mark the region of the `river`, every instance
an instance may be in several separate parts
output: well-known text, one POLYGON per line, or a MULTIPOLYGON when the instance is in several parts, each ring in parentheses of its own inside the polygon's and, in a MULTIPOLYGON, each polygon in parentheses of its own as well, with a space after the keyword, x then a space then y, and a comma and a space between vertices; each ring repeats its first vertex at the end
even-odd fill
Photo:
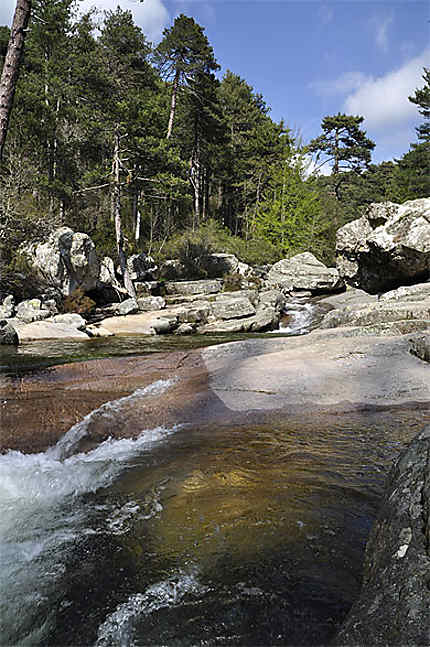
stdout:
MULTIPOLYGON (((188 429, 187 425, 142 429, 136 439, 107 440, 83 454, 75 448, 95 416, 113 422, 138 401, 170 389, 175 375, 105 404, 76 423, 54 446, 36 455, 10 451, 0 456, 0 641, 2 645, 192 646, 233 645, 327 645, 359 592, 364 548, 382 494, 385 476, 394 457, 428 420, 427 411, 366 412, 328 420, 273 420, 270 425, 248 424, 232 428, 210 426, 188 429)), ((48 364, 99 356, 149 353, 216 342, 222 339, 168 338, 121 338, 81 344, 40 343, 2 351, 0 362, 3 373, 35 371, 48 364)), ((302 332, 291 319, 283 324, 296 334, 302 332)), ((302 329, 311 327, 300 306, 302 329)))

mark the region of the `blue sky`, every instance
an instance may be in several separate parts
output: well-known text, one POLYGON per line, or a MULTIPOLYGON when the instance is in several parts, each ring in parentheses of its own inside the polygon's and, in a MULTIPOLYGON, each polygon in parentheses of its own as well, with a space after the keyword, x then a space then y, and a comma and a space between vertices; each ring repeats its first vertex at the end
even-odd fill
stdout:
MULTIPOLYGON (((203 26, 223 71, 229 69, 238 74, 263 95, 275 120, 282 119, 306 141, 319 134, 321 120, 325 115, 343 112, 365 116, 364 128, 377 145, 372 158, 376 162, 401 156, 416 139, 415 128, 421 121, 416 107, 407 100, 407 96, 423 85, 422 76, 423 66, 430 67, 430 1, 412 0, 391 1, 329 0, 145 0, 142 4, 137 0, 80 0, 84 8, 114 9, 117 5, 130 10, 150 40, 158 42, 164 27, 170 26, 175 16, 181 13, 191 16, 203 26)), ((15 0, 1 0, 0 24, 11 23, 15 0)))

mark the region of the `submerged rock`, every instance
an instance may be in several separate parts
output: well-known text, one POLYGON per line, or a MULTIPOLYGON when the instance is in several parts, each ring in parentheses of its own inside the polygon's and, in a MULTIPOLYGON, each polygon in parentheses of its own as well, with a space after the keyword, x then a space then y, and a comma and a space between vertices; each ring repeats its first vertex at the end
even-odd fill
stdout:
POLYGON ((362 288, 370 293, 380 293, 400 286, 430 278, 430 197, 406 202, 400 206, 389 202, 370 205, 365 215, 361 218, 345 225, 337 233, 336 251, 337 255, 337 267, 342 278, 351 285, 362 288))

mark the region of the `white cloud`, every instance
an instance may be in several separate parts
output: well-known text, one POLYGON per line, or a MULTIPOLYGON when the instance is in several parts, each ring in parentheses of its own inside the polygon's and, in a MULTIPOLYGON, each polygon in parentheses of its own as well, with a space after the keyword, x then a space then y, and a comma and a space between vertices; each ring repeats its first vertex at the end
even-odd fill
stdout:
POLYGON ((100 11, 115 11, 119 5, 121 9, 131 11, 136 24, 141 27, 148 39, 153 42, 158 42, 161 38, 163 29, 169 24, 169 14, 162 0, 144 0, 144 2, 139 2, 139 0, 84 0, 79 5, 80 11, 84 12, 94 7, 100 11))
POLYGON ((415 89, 423 85, 422 76, 424 65, 428 65, 430 58, 430 48, 427 48, 423 53, 407 62, 401 67, 379 78, 369 77, 363 81, 357 89, 346 98, 344 105, 345 111, 350 114, 355 114, 364 116, 366 120, 366 125, 376 129, 385 128, 403 123, 418 117, 416 106, 407 99, 413 93, 415 89))
POLYGON ((353 72, 348 72, 333 80, 318 81, 310 83, 310 87, 315 90, 316 93, 321 96, 325 96, 348 93, 360 87, 367 79, 366 75, 358 71, 351 71, 353 72))
POLYGON ((376 31, 375 37, 376 43, 379 49, 385 53, 388 52, 389 46, 388 33, 388 29, 393 21, 393 16, 389 15, 384 20, 376 19, 376 18, 372 21, 376 31))

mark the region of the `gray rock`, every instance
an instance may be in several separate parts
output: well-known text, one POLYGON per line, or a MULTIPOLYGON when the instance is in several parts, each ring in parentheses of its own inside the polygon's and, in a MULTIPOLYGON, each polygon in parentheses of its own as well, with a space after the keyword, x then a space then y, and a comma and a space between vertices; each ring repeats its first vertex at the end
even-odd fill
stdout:
POLYGON ((16 310, 15 317, 20 320, 26 323, 30 323, 36 321, 40 321, 48 318, 52 315, 50 311, 41 307, 42 304, 40 299, 31 299, 21 302, 16 306, 16 310))
POLYGON ((211 279, 209 280, 183 281, 173 282, 167 282, 165 285, 166 294, 194 295, 199 294, 204 295, 221 293, 222 287, 222 281, 217 279, 211 279))
POLYGON ((385 324, 393 322, 418 320, 421 321, 427 321, 430 327, 430 301, 424 302, 420 302, 392 303, 388 301, 384 302, 379 301, 367 305, 351 306, 347 306, 343 308, 332 310, 325 315, 319 328, 333 328, 341 326, 367 326, 377 324, 385 324))
POLYGON ((180 323, 199 323, 206 322, 211 311, 211 304, 206 301, 196 301, 189 304, 181 304, 178 306, 170 306, 167 312, 168 312, 177 317, 180 323))
POLYGON ((275 328, 279 322, 279 314, 276 309, 266 306, 258 309, 253 316, 224 320, 219 320, 213 321, 199 328, 198 332, 202 334, 221 333, 250 332, 259 332, 275 328))
POLYGON ((85 319, 80 315, 76 313, 65 313, 63 314, 56 315, 50 320, 54 323, 64 324, 71 327, 75 327, 78 330, 85 331, 87 323, 85 319))
POLYGON ((2 319, 4 320, 0 320, 0 345, 18 345, 19 343, 18 333, 12 324, 6 320, 2 319))
POLYGON ((274 264, 268 273, 266 282, 268 287, 278 287, 284 292, 290 292, 294 290, 309 290, 313 293, 318 293, 336 291, 342 289, 344 284, 338 272, 335 268, 328 268, 314 256, 308 252, 297 255, 289 259, 284 259, 274 264))
POLYGON ((53 233, 46 242, 34 243, 21 249, 36 277, 43 285, 56 288, 65 296, 70 295, 74 290, 81 288, 85 292, 96 288, 99 275, 99 265, 94 244, 88 235, 80 232, 74 233, 69 227, 62 227, 53 233))
POLYGON ((212 303, 212 311, 215 318, 224 320, 248 317, 255 314, 255 308, 249 299, 246 297, 241 296, 240 292, 236 293, 232 293, 228 297, 223 294, 221 298, 217 298, 215 302, 212 303))
POLYGON ((99 278, 98 276, 97 287, 100 291, 105 288, 111 289, 119 294, 124 294, 125 290, 116 277, 115 269, 113 260, 109 257, 103 257, 100 263, 99 278))
POLYGON ((195 332, 196 328, 195 324, 189 323, 183 323, 178 326, 174 332, 177 335, 187 335, 192 334, 195 332))
POLYGON ((230 291, 226 291, 219 294, 215 296, 215 301, 228 300, 240 298, 247 298, 254 305, 258 304, 259 298, 258 291, 254 289, 240 289, 242 290, 230 291))
POLYGON ((157 334, 167 334, 174 331, 175 328, 177 327, 178 321, 177 317, 165 315, 156 319, 152 323, 152 327, 156 335, 157 334))
POLYGON ((178 259, 168 259, 162 263, 159 269, 159 276, 164 279, 171 281, 179 280, 185 278, 185 269, 178 259))
POLYGON ((337 233, 336 251, 337 255, 337 266, 340 274, 349 284, 363 289, 370 293, 380 293, 412 282, 430 278, 430 197, 417 200, 409 201, 400 206, 390 203, 372 204, 369 208, 365 216, 342 227, 337 233))
POLYGON ((427 282, 409 286, 403 286, 395 290, 387 292, 379 297, 381 301, 387 301, 400 300, 404 302, 407 301, 415 301, 430 300, 430 282, 427 282))
POLYGON ((164 309, 166 305, 165 299, 159 296, 149 296, 145 297, 140 297, 136 300, 140 311, 154 311, 164 309))
POLYGON ((140 310, 138 304, 135 299, 131 298, 129 298, 122 302, 118 305, 118 314, 121 315, 127 315, 136 313, 140 310))
POLYGON ((270 307, 275 308, 276 312, 281 312, 285 306, 286 301, 285 297, 281 291, 272 289, 273 290, 266 290, 260 293, 259 298, 259 306, 264 307, 270 307))
POLYGON ((430 332, 426 332, 421 334, 417 334, 410 338, 410 352, 422 360, 430 363, 430 332))
POLYGON ((367 545, 362 590, 359 598, 352 608, 333 644, 338 646, 353 645, 366 645, 390 647, 415 647, 429 644, 430 626, 429 586, 430 578, 430 559, 429 548, 430 526, 430 478, 429 467, 430 445, 430 429, 428 425, 400 456, 390 473, 378 519, 373 528, 367 545))
POLYGON ((158 268, 153 258, 143 253, 130 256, 127 260, 127 268, 129 272, 131 280, 136 281, 143 281, 152 279, 154 274, 158 268))
POLYGON ((13 295, 9 295, 4 298, 2 305, 0 307, 0 319, 8 319, 13 317, 15 313, 15 301, 13 295))

